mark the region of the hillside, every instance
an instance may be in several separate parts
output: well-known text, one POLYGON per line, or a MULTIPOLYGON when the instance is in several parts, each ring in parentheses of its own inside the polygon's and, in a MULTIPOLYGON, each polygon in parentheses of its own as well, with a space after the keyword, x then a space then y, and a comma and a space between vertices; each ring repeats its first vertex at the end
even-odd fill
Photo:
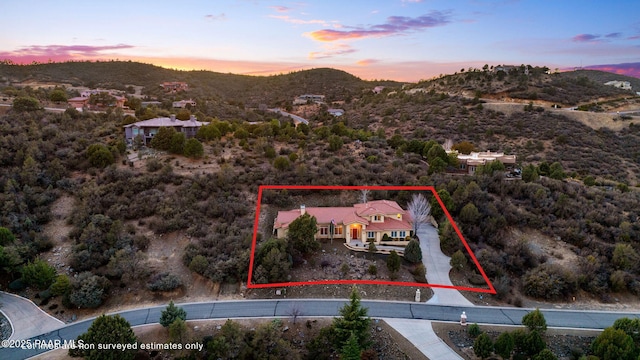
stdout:
MULTIPOLYGON (((559 304, 575 297, 581 302, 623 300, 610 306, 632 306, 640 291, 640 228, 637 211, 640 206, 640 128, 635 117, 614 120, 626 124, 617 131, 586 126, 549 107, 516 105, 510 114, 490 109, 472 95, 501 86, 518 86, 517 78, 498 80, 479 71, 452 75, 404 88, 391 82, 380 95, 367 90, 373 85, 336 70, 320 69, 262 78, 199 72, 180 72, 135 64, 135 73, 148 69, 149 87, 166 80, 186 80, 193 90, 166 97, 199 95, 197 105, 189 109, 173 110, 170 101, 144 110, 131 100, 136 119, 117 110, 81 113, 72 109, 59 113, 10 109, 0 117, 0 225, 15 233, 15 240, 0 243, 0 285, 19 291, 29 285, 28 294, 40 294, 39 284, 17 281, 26 265, 39 259, 50 259, 57 272, 67 275, 70 284, 60 296, 44 292, 38 302, 51 301, 69 317, 79 306, 108 311, 121 302, 183 300, 198 291, 201 296, 273 296, 273 292, 247 291, 240 286, 246 281, 257 190, 260 184, 360 185, 434 185, 499 293, 490 301, 519 306, 545 301, 559 304), (133 120, 171 114, 194 115, 212 122, 207 136, 200 135, 204 156, 199 159, 186 158, 178 150, 127 149, 121 127, 133 120), (485 166, 472 175, 453 174, 458 164, 441 147, 448 140, 458 146, 516 154, 523 179, 507 178, 501 167, 485 166), (295 126, 289 119, 244 105, 265 99, 291 107, 291 112, 304 113, 310 124, 295 126), (292 106, 292 96, 305 93, 324 93, 346 110, 340 118, 329 114, 326 105, 292 106), (128 157, 142 157, 129 167, 128 157), (89 285, 95 296, 84 298, 89 285), (471 92, 472 96, 458 96, 459 92, 471 92)), ((587 79, 543 74, 538 78, 572 101, 591 102, 610 95, 587 79)), ((290 191, 288 196, 264 196, 265 224, 273 224, 273 211, 299 206, 301 195, 290 191)), ((443 251, 450 255, 462 249, 441 213, 433 213, 440 225, 443 251)), ((53 90, 5 87, 4 94, 33 97, 46 104, 53 90)), ((53 81, 53 75, 23 72, 25 68, 10 68, 21 73, 3 75, 16 81, 30 79, 53 81)), ((321 266, 293 252, 278 258, 294 272, 299 263, 321 266)), ((456 276, 457 285, 466 286, 477 281, 477 272, 468 266, 456 276)), ((390 191, 380 195, 407 206, 407 193, 390 191)), ((82 71, 71 68, 59 80, 82 73, 88 64, 80 63, 82 71)), ((388 295, 406 300, 405 293, 383 289, 388 295)), ((525 91, 535 87, 538 80, 527 78, 525 91)), ((261 246, 269 239, 270 228, 258 239, 261 246)), ((113 73, 110 78, 126 79, 125 75, 113 73)), ((105 74, 95 74, 93 79, 106 79, 105 74)))
POLYGON ((597 101, 631 97, 635 96, 635 91, 627 91, 610 86, 604 86, 605 82, 613 80, 629 81, 634 89, 640 90, 640 79, 594 70, 582 70, 557 73, 548 73, 548 68, 522 66, 511 68, 505 71, 487 68, 483 70, 477 69, 445 76, 416 84, 411 88, 440 91, 470 97, 478 96, 486 98, 509 101, 510 100, 543 102, 564 107, 571 106, 597 101))
POLYGON ((357 95, 364 89, 380 85, 399 85, 393 81, 368 82, 342 71, 326 68, 320 68, 270 76, 253 76, 218 73, 210 71, 184 71, 172 70, 152 65, 133 62, 110 61, 106 62, 74 62, 28 65, 14 65, 0 64, 0 81, 6 85, 40 82, 67 84, 92 88, 107 88, 125 90, 128 85, 144 86, 143 94, 163 97, 159 84, 166 81, 181 81, 189 83, 190 89, 188 93, 190 97, 243 103, 254 107, 262 103, 272 106, 290 101, 297 95, 306 94, 325 94, 328 100, 347 99, 357 95))

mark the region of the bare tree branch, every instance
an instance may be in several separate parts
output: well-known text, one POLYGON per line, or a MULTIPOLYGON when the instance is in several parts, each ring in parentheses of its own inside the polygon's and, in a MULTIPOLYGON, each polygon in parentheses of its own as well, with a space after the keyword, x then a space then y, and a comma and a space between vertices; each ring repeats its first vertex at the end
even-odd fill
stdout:
POLYGON ((370 191, 371 190, 366 189, 362 189, 361 192, 361 202, 366 204, 368 201, 368 195, 370 191))
POLYGON ((414 195, 408 205, 408 211, 412 219, 412 222, 414 234, 419 230, 420 226, 428 221, 428 217, 430 213, 431 207, 428 200, 421 194, 419 193, 414 195))

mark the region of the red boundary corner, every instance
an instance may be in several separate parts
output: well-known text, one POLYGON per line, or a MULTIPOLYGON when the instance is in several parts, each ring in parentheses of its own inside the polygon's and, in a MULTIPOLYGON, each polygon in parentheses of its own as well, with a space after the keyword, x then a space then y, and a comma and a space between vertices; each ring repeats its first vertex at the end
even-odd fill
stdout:
POLYGON ((406 286, 444 288, 484 293, 496 294, 496 291, 462 234, 457 225, 453 219, 433 186, 332 186, 300 185, 260 185, 258 193, 251 252, 247 284, 247 288, 268 288, 307 285, 350 284, 360 284, 383 285, 406 286), (263 190, 382 190, 415 191, 431 191, 437 200, 447 218, 485 281, 488 285, 489 289, 476 288, 438 284, 428 284, 413 282, 379 281, 373 280, 333 280, 277 283, 261 284, 252 284, 252 277, 256 247, 257 234, 259 222, 262 197, 263 190))

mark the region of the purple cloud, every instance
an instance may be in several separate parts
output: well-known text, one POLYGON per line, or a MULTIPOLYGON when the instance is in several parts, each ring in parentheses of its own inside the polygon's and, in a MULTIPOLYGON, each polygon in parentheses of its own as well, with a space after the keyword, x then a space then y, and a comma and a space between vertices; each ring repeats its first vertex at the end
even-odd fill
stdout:
POLYGON ((310 37, 318 41, 328 42, 347 39, 355 39, 371 37, 379 37, 403 34, 413 31, 445 25, 450 23, 450 11, 440 12, 442 11, 432 11, 428 14, 414 18, 402 16, 394 16, 388 17, 386 23, 367 27, 352 27, 353 30, 347 30, 343 31, 339 30, 327 29, 320 30, 309 33, 310 37))
POLYGON ((277 12, 284 13, 282 12, 287 12, 291 10, 291 8, 284 6, 271 6, 269 7, 273 9, 277 12))
POLYGON ((572 41, 577 42, 590 42, 598 39, 599 37, 600 39, 600 35, 588 34, 580 34, 578 35, 577 35, 572 38, 572 41))
POLYGON ((82 45, 34 45, 18 49, 18 50, 7 52, 0 52, 0 59, 10 59, 17 63, 29 63, 33 61, 43 62, 50 61, 66 61, 79 58, 91 58, 101 56, 101 52, 111 50, 132 49, 134 45, 122 44, 115 45, 100 46, 82 45))
POLYGON ((640 63, 623 63, 621 64, 595 65, 585 67, 588 69, 598 70, 610 72, 614 73, 633 77, 640 78, 640 63))
POLYGON ((216 15, 212 14, 205 15, 205 19, 208 21, 213 21, 226 20, 226 16, 225 13, 221 13, 216 15))
POLYGON ((356 52, 357 50, 353 49, 353 48, 346 44, 340 44, 336 46, 332 46, 324 51, 314 52, 310 52, 308 56, 311 59, 319 59, 328 58, 332 57, 356 52))
POLYGON ((619 32, 616 32, 612 33, 605 35, 606 38, 617 38, 621 37, 622 34, 619 32))

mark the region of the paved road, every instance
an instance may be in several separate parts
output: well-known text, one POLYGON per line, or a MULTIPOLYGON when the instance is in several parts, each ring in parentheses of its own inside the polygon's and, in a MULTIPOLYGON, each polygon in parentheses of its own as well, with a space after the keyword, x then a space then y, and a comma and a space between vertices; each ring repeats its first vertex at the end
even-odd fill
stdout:
POLYGON ((269 111, 274 112, 283 116, 285 116, 289 117, 295 121, 306 124, 306 125, 310 124, 308 120, 296 115, 289 113, 277 108, 273 108, 275 109, 268 109, 269 111))
POLYGON ((384 318, 383 320, 397 331, 415 346, 421 352, 429 359, 438 360, 464 360, 459 355, 444 342, 435 332, 430 321, 410 319, 384 318))
POLYGON ((26 339, 44 333, 58 329, 65 325, 63 322, 53 317, 42 310, 31 301, 25 298, 4 292, 0 292, 0 303, 2 306, 0 310, 10 322, 13 330, 10 340, 26 339))
MULTIPOLYGON (((423 262, 427 270, 427 279, 429 284, 453 286, 449 276, 449 273, 451 269, 449 257, 442 253, 437 229, 429 224, 423 224, 417 232, 423 257, 423 262)), ((435 287, 431 289, 434 291, 433 297, 426 302, 430 304, 466 306, 473 306, 473 304, 468 300, 458 291, 454 289, 440 288, 435 287)))
MULTIPOLYGON (((204 319, 217 319, 259 317, 288 317, 292 308, 296 307, 302 311, 302 316, 337 316, 339 308, 348 300, 243 300, 241 301, 224 301, 200 303, 179 304, 187 311, 187 320, 204 319)), ((361 304, 369 309, 369 315, 373 318, 392 318, 419 319, 457 322, 462 311, 466 311, 469 322, 485 324, 521 325, 521 318, 532 309, 485 307, 472 307, 433 305, 421 303, 375 301, 365 301, 361 304)), ((640 314, 635 313, 554 310, 542 310, 550 327, 559 327, 601 329, 612 325, 615 320, 623 317, 640 318, 640 314)), ((61 328, 30 339, 43 341, 70 340, 87 331, 93 319, 89 319, 71 324, 61 328)), ((133 326, 157 323, 164 306, 119 312, 133 326)), ((43 353, 45 349, 5 349, 0 349, 0 359, 21 359, 43 353)))

